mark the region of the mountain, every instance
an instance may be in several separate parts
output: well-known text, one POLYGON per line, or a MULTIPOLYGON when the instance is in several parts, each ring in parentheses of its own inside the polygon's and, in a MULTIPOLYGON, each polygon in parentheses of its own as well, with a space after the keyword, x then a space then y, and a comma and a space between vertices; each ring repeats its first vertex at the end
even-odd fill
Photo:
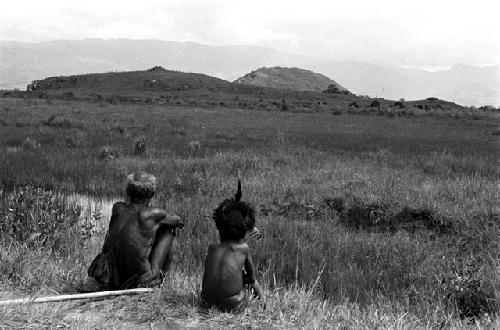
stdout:
POLYGON ((249 73, 235 80, 235 83, 266 87, 270 87, 280 89, 286 89, 300 91, 310 91, 321 92, 326 90, 332 85, 339 91, 348 91, 346 89, 333 80, 321 74, 308 70, 297 68, 273 67, 269 68, 263 67, 249 73))
POLYGON ((49 76, 55 76, 99 72, 134 70, 160 65, 168 69, 202 73, 231 81, 257 68, 278 66, 289 67, 298 67, 320 73, 331 78, 355 94, 394 99, 404 98, 409 100, 436 97, 467 105, 500 104, 500 66, 481 67, 459 65, 443 71, 433 72, 395 67, 387 67, 363 62, 347 61, 339 61, 295 55, 267 48, 247 46, 227 46, 217 47, 188 42, 177 42, 154 40, 138 40, 116 39, 112 40, 87 39, 83 40, 64 40, 35 43, 7 42, 0 42, 0 88, 19 88, 24 89, 29 82, 49 76))

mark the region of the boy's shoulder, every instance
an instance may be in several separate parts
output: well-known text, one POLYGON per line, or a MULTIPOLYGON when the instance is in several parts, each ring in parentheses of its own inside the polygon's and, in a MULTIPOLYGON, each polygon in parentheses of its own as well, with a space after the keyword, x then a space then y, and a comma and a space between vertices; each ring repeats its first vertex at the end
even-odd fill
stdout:
POLYGON ((249 245, 245 242, 243 242, 235 245, 235 249, 236 249, 241 252, 246 253, 249 251, 249 245))
POLYGON ((249 247, 247 243, 246 242, 238 243, 226 243, 222 242, 220 243, 216 243, 209 245, 209 251, 218 250, 228 250, 235 251, 243 253, 247 253, 249 251, 249 247))

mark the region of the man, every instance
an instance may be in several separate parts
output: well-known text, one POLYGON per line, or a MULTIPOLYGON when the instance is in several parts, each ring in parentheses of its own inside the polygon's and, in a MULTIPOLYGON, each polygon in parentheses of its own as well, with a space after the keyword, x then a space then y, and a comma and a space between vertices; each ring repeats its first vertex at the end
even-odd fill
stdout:
POLYGON ((156 186, 156 177, 144 172, 138 172, 127 177, 126 193, 128 198, 128 202, 118 202, 113 205, 109 228, 101 252, 94 260, 88 270, 89 277, 93 278, 106 289, 111 290, 124 289, 142 286, 150 286, 159 283, 162 274, 170 269, 175 241, 175 228, 182 228, 184 224, 177 215, 167 214, 165 209, 150 207, 149 203, 155 192, 156 186))

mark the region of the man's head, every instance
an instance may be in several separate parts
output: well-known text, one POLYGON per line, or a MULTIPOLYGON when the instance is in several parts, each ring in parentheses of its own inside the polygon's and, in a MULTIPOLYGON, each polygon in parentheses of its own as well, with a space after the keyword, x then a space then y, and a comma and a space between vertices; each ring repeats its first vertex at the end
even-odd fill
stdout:
POLYGON ((241 201, 242 194, 241 191, 241 184, 238 180, 238 189, 234 198, 224 200, 214 211, 213 218, 222 240, 229 239, 239 240, 244 238, 247 233, 255 228, 255 209, 248 203, 241 201))
POLYGON ((126 193, 129 198, 131 202, 146 202, 150 200, 153 196, 155 192, 156 188, 156 178, 152 175, 145 172, 139 172, 131 174, 127 176, 126 193))

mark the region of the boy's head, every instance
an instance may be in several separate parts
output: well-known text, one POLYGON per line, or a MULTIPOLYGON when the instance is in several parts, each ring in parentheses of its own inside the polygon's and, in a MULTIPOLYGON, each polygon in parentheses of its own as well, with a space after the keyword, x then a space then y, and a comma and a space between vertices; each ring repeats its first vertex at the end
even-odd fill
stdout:
POLYGON ((129 198, 131 202, 142 202, 147 201, 152 198, 155 192, 156 186, 156 178, 152 175, 145 172, 139 172, 131 174, 127 176, 126 193, 129 198))
POLYGON ((255 209, 248 203, 241 201, 241 184, 238 180, 238 190, 234 198, 224 200, 214 211, 213 218, 222 240, 229 239, 239 240, 244 238, 247 233, 255 227, 255 209))

